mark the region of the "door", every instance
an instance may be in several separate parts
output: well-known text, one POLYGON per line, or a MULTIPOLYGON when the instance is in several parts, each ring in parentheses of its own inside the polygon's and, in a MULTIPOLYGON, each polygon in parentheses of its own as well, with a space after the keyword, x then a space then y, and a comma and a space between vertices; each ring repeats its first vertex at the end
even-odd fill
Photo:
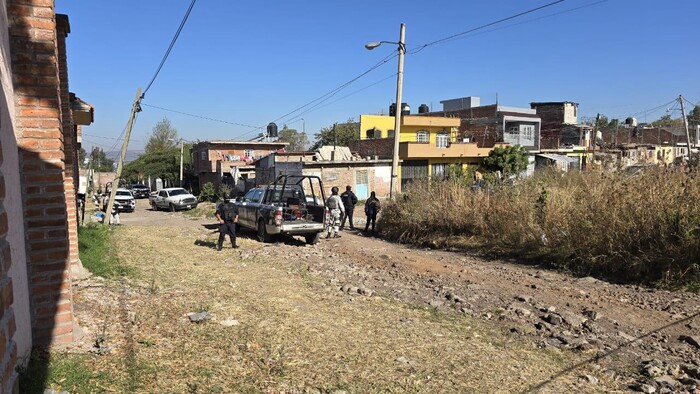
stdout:
POLYGON ((253 227, 254 229, 255 223, 254 224, 255 217, 254 208, 250 205, 254 204, 256 194, 259 195, 262 191, 259 189, 251 189, 243 198, 241 203, 239 205, 239 220, 240 224, 246 227, 253 227))
POLYGON ((355 193, 358 199, 365 199, 369 196, 368 174, 368 170, 358 170, 355 174, 355 178, 356 188, 355 193))
POLYGON ((401 164, 401 190, 403 191, 405 186, 411 182, 420 179, 424 179, 428 177, 428 160, 404 160, 401 164))

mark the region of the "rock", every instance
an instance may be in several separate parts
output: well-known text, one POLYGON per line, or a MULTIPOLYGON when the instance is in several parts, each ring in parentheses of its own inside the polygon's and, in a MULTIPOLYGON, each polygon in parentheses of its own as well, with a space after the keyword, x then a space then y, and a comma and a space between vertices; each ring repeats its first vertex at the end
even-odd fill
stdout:
POLYGON ((519 301, 528 303, 532 301, 532 298, 528 296, 524 295, 518 295, 514 298, 519 301))
POLYGON ((532 312, 529 310, 525 308, 515 308, 514 311, 517 315, 523 317, 527 317, 531 316, 532 312))
POLYGON ((575 328, 579 328, 586 322, 587 318, 577 314, 567 311, 563 311, 558 314, 562 317, 563 321, 575 328))
POLYGON ((626 341, 631 342, 636 341, 637 338, 634 337, 622 331, 618 331, 618 336, 619 336, 626 341))
POLYGON ((591 375, 586 375, 588 374, 580 376, 580 379, 585 381, 590 384, 594 385, 598 384, 598 382, 599 380, 595 377, 591 375))
POLYGON ((366 296, 372 296, 373 292, 372 290, 363 287, 359 289, 359 293, 366 296))
POLYGON ((631 386, 630 388, 639 392, 645 393, 648 394, 652 394, 656 392, 656 388, 654 386, 647 384, 641 383, 631 386))
POLYGON ((211 315, 206 311, 201 312, 197 313, 192 313, 188 314, 188 317, 191 322, 197 323, 201 323, 203 322, 211 319, 211 315))
POLYGON ((445 298, 451 301, 452 300, 454 296, 451 292, 447 292, 446 294, 445 292, 445 298))
POLYGON ((437 308, 441 307, 444 303, 443 301, 437 300, 431 300, 428 304, 432 307, 437 308))
POLYGON ((601 316, 597 311, 589 309, 585 309, 583 312, 583 315, 587 317, 589 319, 594 321, 598 320, 601 316))
POLYGON ((583 352, 587 352, 597 350, 596 346, 595 346, 591 344, 587 341, 583 341, 577 345, 576 349, 583 352))
POLYGON ((700 367, 698 367, 690 365, 684 365, 680 368, 682 368, 684 372, 695 379, 700 379, 700 367))
POLYGON ((653 365, 649 365, 645 367, 643 371, 645 375, 654 378, 664 375, 665 371, 660 368, 660 367, 653 365))
POLYGON ((350 286, 346 284, 344 285, 340 288, 340 292, 341 291, 345 293, 346 293, 350 290, 350 286))
POLYGON ((410 363, 409 359, 403 356, 399 356, 399 357, 395 359, 395 361, 401 363, 405 364, 409 364, 410 363))
POLYGON ((679 340, 687 343, 696 348, 700 349, 700 336, 692 336, 680 335, 679 340))
POLYGON ((668 375, 664 375, 654 379, 655 382, 662 387, 667 387, 672 389, 675 388, 680 385, 680 382, 673 378, 672 376, 668 375))
POLYGON ((465 301, 462 298, 456 295, 454 295, 452 301, 456 303, 462 303, 465 301))
POLYGON ((220 322, 221 325, 225 327, 229 327, 236 326, 240 325, 240 322, 238 320, 232 319, 227 319, 225 320, 220 322))
POLYGON ((349 290, 347 291, 350 293, 354 293, 354 294, 358 293, 359 289, 359 287, 355 286, 351 286, 349 290))
POLYGON ((550 314, 552 313, 545 315, 544 320, 553 325, 558 325, 562 323, 563 321, 562 317, 556 314, 550 314))

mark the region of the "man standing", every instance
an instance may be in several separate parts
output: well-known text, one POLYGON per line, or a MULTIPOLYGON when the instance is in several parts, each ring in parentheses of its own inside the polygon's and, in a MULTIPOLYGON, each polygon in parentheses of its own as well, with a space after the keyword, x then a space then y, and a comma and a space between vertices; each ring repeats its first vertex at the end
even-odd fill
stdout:
POLYGON ((236 241, 236 232, 235 227, 239 217, 238 206, 231 202, 229 195, 224 195, 224 203, 220 205, 216 212, 216 216, 219 221, 219 236, 217 246, 217 251, 221 251, 225 237, 228 233, 233 249, 238 248, 236 241))
POLYGON ((373 190, 370 197, 366 200, 365 205, 365 213, 367 217, 366 225, 364 231, 367 232, 369 227, 371 221, 372 232, 375 232, 376 217, 380 209, 380 203, 376 196, 375 192, 373 190))
POLYGON ((326 201, 326 233, 327 231, 326 239, 331 238, 331 233, 334 232, 334 238, 340 238, 339 231, 341 213, 344 214, 345 210, 344 206, 338 194, 339 188, 334 186, 331 190, 332 194, 326 201))
POLYGON ((354 231, 353 217, 354 207, 358 200, 356 196, 352 191, 350 186, 348 185, 345 192, 340 195, 345 211, 340 228, 341 230, 344 229, 346 219, 349 219, 349 228, 354 231))

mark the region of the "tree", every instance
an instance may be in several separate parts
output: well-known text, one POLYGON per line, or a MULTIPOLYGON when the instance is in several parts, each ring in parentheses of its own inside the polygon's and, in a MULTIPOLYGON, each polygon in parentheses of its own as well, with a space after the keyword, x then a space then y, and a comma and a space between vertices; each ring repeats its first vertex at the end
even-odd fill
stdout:
POLYGON ((510 146, 496 147, 490 151, 488 157, 484 157, 483 165, 486 170, 492 172, 501 171, 503 176, 516 175, 521 173, 527 168, 528 162, 528 151, 523 147, 518 145, 510 146))
POLYGON ((657 120, 652 122, 652 126, 657 127, 678 127, 682 126, 682 118, 676 119, 672 119, 670 114, 668 114, 663 116, 657 120))
POLYGON ((611 119, 609 123, 608 122, 607 127, 611 128, 615 128, 619 126, 619 119, 613 118, 615 119, 611 119))
POLYGON ((178 134, 176 129, 172 126, 170 121, 166 118, 157 123, 149 137, 145 149, 145 153, 151 153, 164 152, 176 147, 178 143, 178 134))
POLYGON ((167 150, 156 152, 146 153, 142 154, 139 158, 125 165, 122 172, 122 178, 131 182, 143 180, 149 177, 154 178, 159 178, 173 182, 179 180, 179 167, 180 149, 175 146, 167 150))
POLYGON ((114 160, 108 158, 102 149, 98 147, 93 147, 89 157, 92 163, 92 167, 95 171, 104 172, 108 172, 113 171, 114 160))
POLYGON ((606 115, 600 114, 599 115, 597 118, 596 128, 600 129, 605 127, 608 126, 608 118, 606 115))
POLYGON ((700 105, 695 105, 693 109, 688 113, 687 117, 689 126, 694 127, 692 126, 700 125, 700 105))
POLYGON ((79 166, 81 167, 85 166, 83 164, 87 155, 87 153, 85 149, 81 146, 78 152, 78 158, 79 166))
POLYGON ((311 150, 318 150, 321 146, 332 145, 343 146, 349 146, 354 141, 359 139, 359 129, 358 124, 351 118, 345 123, 339 124, 335 124, 335 132, 333 125, 323 128, 317 133, 315 135, 316 140, 311 150))
POLYGON ((308 139, 306 134, 298 132, 296 129, 291 129, 285 124, 282 129, 279 133, 279 141, 289 143, 286 149, 289 151, 305 151, 308 144, 308 139))

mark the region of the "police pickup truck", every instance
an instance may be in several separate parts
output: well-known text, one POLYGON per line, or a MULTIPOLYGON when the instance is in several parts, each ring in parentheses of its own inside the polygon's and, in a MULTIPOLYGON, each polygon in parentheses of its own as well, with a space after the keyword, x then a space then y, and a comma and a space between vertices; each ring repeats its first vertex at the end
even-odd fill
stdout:
POLYGON ((251 189, 240 199, 236 201, 239 211, 238 226, 256 231, 258 238, 261 242, 268 242, 276 235, 303 236, 307 244, 314 244, 318 242, 320 235, 325 229, 325 208, 323 204, 325 196, 321 179, 316 176, 290 175, 281 175, 272 184, 251 189))

